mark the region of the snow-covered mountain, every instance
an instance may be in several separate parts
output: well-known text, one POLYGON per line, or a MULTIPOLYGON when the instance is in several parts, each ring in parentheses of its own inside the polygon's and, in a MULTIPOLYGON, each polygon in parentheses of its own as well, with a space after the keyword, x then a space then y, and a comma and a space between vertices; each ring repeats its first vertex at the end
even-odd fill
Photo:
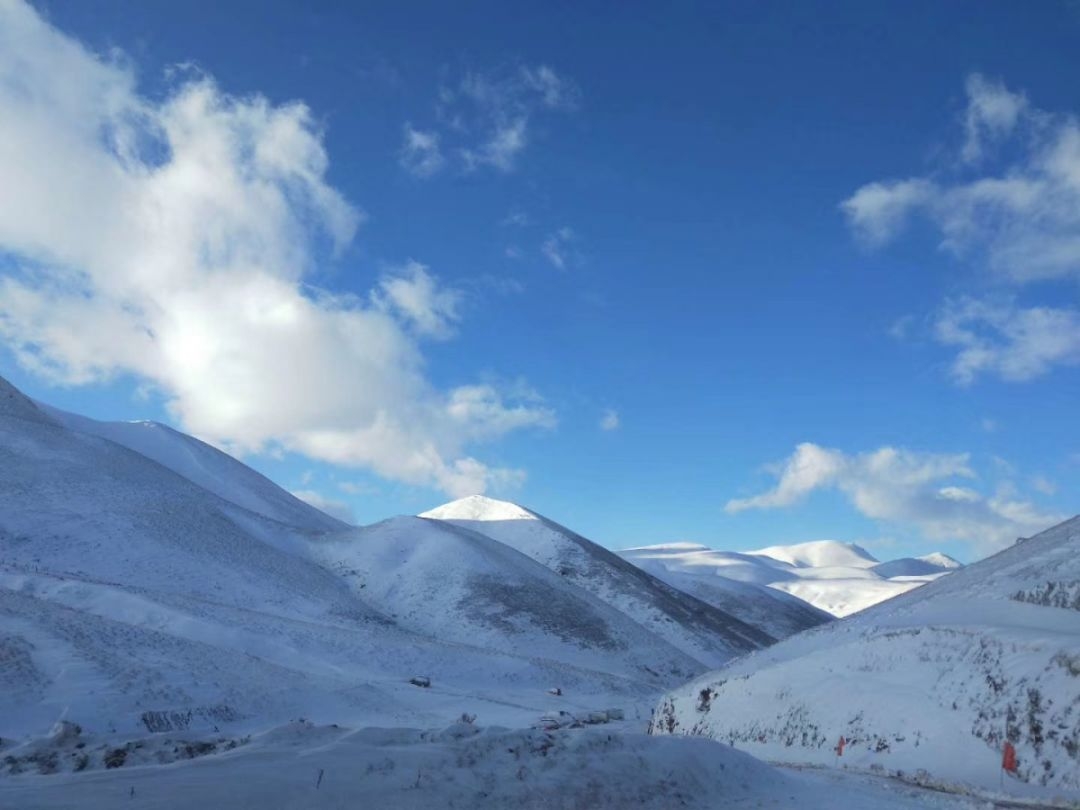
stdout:
MULTIPOLYGON (((403 806, 565 804, 710 807, 720 795, 733 804, 785 807, 823 806, 838 797, 852 807, 910 808, 916 803, 869 781, 839 785, 826 775, 784 773, 704 739, 654 741, 634 734, 637 709, 712 661, 756 649, 730 666, 767 660, 770 630, 824 619, 816 610, 772 588, 709 574, 722 588, 710 592, 690 573, 688 581, 732 614, 710 607, 550 521, 511 504, 474 499, 447 506, 440 519, 399 517, 365 528, 346 527, 314 510, 215 449, 161 426, 93 422, 33 402, 0 379, 0 801, 0 805, 23 807, 112 807, 119 797, 157 807, 233 804, 240 794, 266 808, 362 801, 403 806), (602 731, 550 729, 567 718, 609 723, 602 731), (463 717, 444 731, 414 731, 401 726, 440 727, 463 717)), ((1071 746, 1060 730, 1075 717, 1056 678, 1075 677, 1077 654, 1059 651, 1046 672, 1025 680, 1021 639, 1002 640, 1001 695, 1027 695, 1024 732, 1058 768, 1058 752, 1071 746), (1033 710, 1043 738, 1031 736, 1033 710)), ((1039 572, 1001 575, 1017 600, 1007 607, 1063 613, 1080 605, 1075 568, 1028 553, 1039 572), (1044 568, 1066 578, 1045 584, 1044 568)), ((734 554, 728 568, 814 571, 813 564, 734 554)), ((1045 656, 1061 634, 1043 621, 1033 645, 1045 656)), ((967 645, 960 659, 975 666, 985 654, 967 645)), ((823 637, 843 621, 786 641, 823 637)), ((971 685, 955 676, 958 695, 971 685)), ((775 714, 768 700, 760 716, 775 714)))
MULTIPOLYGON (((469 496, 421 514, 430 522, 455 526, 483 535, 530 558, 550 570, 558 579, 577 586, 652 632, 657 633, 688 655, 700 661, 721 663, 735 656, 771 644, 776 637, 757 626, 674 588, 608 550, 556 523, 519 505, 480 496, 469 496)), ((784 606, 777 599, 776 608, 779 612, 784 606)))
POLYGON ((995 787, 998 781, 1002 746, 1009 740, 1019 755, 1019 780, 1061 790, 1080 791, 1080 516, 920 588, 844 620, 805 633, 745 657, 674 692, 662 701, 651 725, 652 733, 702 735, 729 742, 767 759, 832 765, 840 760, 834 748, 842 736, 847 742, 841 760, 850 766, 924 774, 926 779, 995 787))
POLYGON ((878 562, 869 552, 856 544, 825 540, 782 546, 775 546, 745 553, 753 556, 766 557, 799 568, 864 568, 873 566, 878 562))
MULTIPOLYGON (((628 549, 618 553, 637 565, 644 567, 671 584, 721 607, 725 606, 732 590, 731 580, 766 589, 766 593, 784 592, 833 616, 843 617, 908 591, 955 569, 962 565, 946 555, 937 553, 920 558, 908 558, 882 563, 859 545, 834 541, 816 541, 744 552, 720 551, 696 544, 674 543, 628 549)), ((806 627, 793 624, 790 631, 773 634, 783 637, 806 627)), ((755 592, 744 587, 745 598, 750 598, 755 592)), ((763 607, 766 613, 771 613, 767 603, 763 607)))
POLYGON ((687 543, 677 543, 624 550, 617 552, 623 558, 679 590, 729 613, 779 639, 832 620, 833 616, 803 600, 762 584, 712 573, 712 569, 698 570, 694 562, 701 552, 710 552, 706 547, 687 543), (678 564, 669 564, 674 558, 678 564))
POLYGON ((341 530, 347 525, 297 498, 241 462, 205 443, 162 424, 151 421, 123 422, 106 422, 63 411, 41 403, 33 403, 55 421, 73 431, 99 437, 125 447, 169 469, 202 488, 248 510, 291 526, 318 531, 341 530))
MULTIPOLYGON (((338 574, 357 594, 401 627, 446 641, 507 652, 519 656, 554 660, 644 682, 672 681, 702 671, 704 662, 679 650, 680 628, 658 628, 652 633, 628 616, 523 554, 486 536, 451 523, 399 516, 365 528, 333 536, 313 544, 312 553, 326 568, 338 574)), ((751 647, 746 645, 727 651, 724 661, 751 647)))
POLYGON ((873 572, 885 578, 916 577, 933 577, 964 567, 960 562, 940 552, 913 558, 901 558, 877 564, 872 567, 873 572))
MULTIPOLYGON (((61 717, 98 732, 223 727, 261 727, 299 716, 339 722, 440 725, 469 711, 494 722, 527 723, 546 712, 650 704, 657 693, 732 657, 771 642, 771 637, 661 583, 606 552, 614 571, 595 580, 555 571, 509 544, 450 522, 402 516, 365 528, 348 527, 297 500, 236 460, 189 437, 158 425, 105 423, 67 414, 34 402, 0 379, 0 663, 0 739, 43 733, 61 717), (427 689, 408 683, 416 675, 432 679, 427 689)), ((574 564, 589 570, 592 550, 574 564)))

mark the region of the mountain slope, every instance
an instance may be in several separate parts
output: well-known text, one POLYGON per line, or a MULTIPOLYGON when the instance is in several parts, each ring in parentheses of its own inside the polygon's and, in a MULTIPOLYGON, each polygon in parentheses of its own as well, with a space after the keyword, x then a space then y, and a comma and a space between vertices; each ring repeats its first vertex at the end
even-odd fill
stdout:
POLYGON ((74 431, 102 438, 125 447, 164 466, 200 487, 250 511, 292 526, 315 531, 333 531, 345 528, 346 524, 301 501, 243 463, 207 444, 162 424, 149 421, 127 422, 106 422, 63 411, 38 403, 38 407, 56 422, 74 431))
POLYGON ((513 549, 458 527, 414 518, 395 519, 370 528, 327 531, 321 515, 305 507, 270 517, 267 507, 294 507, 286 495, 243 465, 181 434, 152 428, 148 459, 129 436, 142 426, 120 426, 121 444, 104 437, 114 431, 39 406, 0 379, 0 739, 43 733, 60 717, 100 733, 232 727, 255 728, 301 716, 335 722, 442 725, 468 711, 492 722, 530 723, 546 712, 634 706, 706 667, 606 604, 513 549), (178 464, 179 449, 190 450, 198 470, 178 464), (408 683, 417 674, 431 678, 430 689, 408 683))
POLYGON ((1080 792, 1080 518, 1075 518, 988 558, 845 620, 810 631, 739 660, 672 693, 661 704, 652 724, 653 733, 699 734, 734 743, 765 759, 834 764, 836 742, 842 734, 849 743, 842 760, 850 765, 908 771, 925 770, 933 779, 996 786, 1002 746, 1006 738, 1017 748, 1021 781, 1080 792))
MULTIPOLYGON (((694 544, 678 543, 629 549, 618 553, 637 564, 645 566, 678 587, 710 601, 709 593, 719 588, 721 599, 731 589, 730 580, 760 586, 768 586, 770 592, 782 592, 833 616, 843 617, 908 591, 961 565, 941 553, 918 559, 880 563, 860 546, 832 541, 818 541, 790 546, 777 546, 750 552, 721 551, 694 544)), ((802 628, 796 616, 790 632, 778 634, 784 636, 802 628)), ((725 607, 726 602, 717 602, 718 606, 725 607)))
POLYGON ((868 551, 853 543, 843 543, 836 541, 825 540, 808 542, 794 545, 770 547, 745 553, 755 556, 767 557, 797 567, 826 568, 834 567, 865 568, 871 567, 878 562, 868 551))
POLYGON ((24 420, 41 424, 53 424, 53 420, 35 403, 1 376, 0 378, 0 417, 24 420))
POLYGON ((367 601, 405 628, 441 639, 531 657, 551 659, 657 684, 672 683, 704 669, 702 662, 678 650, 660 634, 651 633, 619 611, 525 555, 489 537, 451 523, 412 517, 399 517, 323 540, 313 546, 313 553, 367 601))
MULTIPOLYGON (((15 417, 9 407, 0 416, 0 550, 0 655, 6 662, 0 705, 5 737, 26 729, 46 727, 69 712, 77 722, 134 728, 145 711, 193 712, 206 723, 301 705, 298 695, 336 691, 302 662, 291 660, 283 624, 305 622, 348 629, 355 644, 377 637, 389 622, 357 598, 339 578, 302 555, 307 535, 234 506, 152 461, 109 441, 69 430, 27 408, 24 401, 15 417)), ((393 706, 389 695, 370 701, 359 690, 342 704, 393 706)))
POLYGON ((473 495, 421 514, 422 518, 448 523, 485 535, 526 555, 557 574, 561 578, 598 598, 697 660, 715 665, 773 642, 775 637, 674 588, 616 555, 562 526, 518 505, 473 495))
MULTIPOLYGON (((691 544, 669 544, 628 549, 617 552, 622 557, 676 588, 739 618, 743 621, 781 639, 832 620, 833 616, 801 599, 775 588, 753 582, 758 561, 748 557, 746 579, 738 579, 713 573, 716 555, 726 554, 691 544)), ((766 563, 761 563, 770 572, 760 577, 767 582, 777 576, 776 569, 766 563)), ((731 568, 739 564, 733 561, 731 568)))
POLYGON ((880 563, 870 568, 873 572, 885 578, 908 577, 927 577, 952 572, 964 566, 947 555, 936 553, 922 557, 912 558, 902 558, 880 563))

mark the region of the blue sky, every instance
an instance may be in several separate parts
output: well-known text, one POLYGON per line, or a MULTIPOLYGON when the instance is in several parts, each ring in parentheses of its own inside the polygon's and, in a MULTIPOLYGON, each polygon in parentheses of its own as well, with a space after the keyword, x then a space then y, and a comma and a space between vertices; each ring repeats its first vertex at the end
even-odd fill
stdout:
POLYGON ((289 489, 334 502, 362 523, 424 509, 475 489, 522 502, 613 548, 682 539, 735 549, 827 538, 860 542, 883 558, 940 549, 969 560, 1075 512, 1080 472, 1080 310, 1076 309, 1080 268, 1080 8, 1074 3, 854 3, 628 4, 616 14, 602 4, 394 4, 22 2, 0 2, 0 172, 0 298, 0 372, 36 398, 99 418, 158 418, 230 449, 289 489))

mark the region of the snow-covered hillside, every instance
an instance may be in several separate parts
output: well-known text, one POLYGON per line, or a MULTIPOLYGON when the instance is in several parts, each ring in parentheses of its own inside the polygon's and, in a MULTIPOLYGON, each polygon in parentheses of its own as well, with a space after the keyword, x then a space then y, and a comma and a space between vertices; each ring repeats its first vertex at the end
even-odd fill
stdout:
POLYGON ((702 572, 695 570, 692 564, 686 566, 666 564, 672 556, 682 561, 690 561, 698 551, 706 551, 705 547, 681 543, 625 550, 617 554, 674 587, 731 614, 779 639, 832 620, 833 616, 801 599, 758 583, 714 574, 709 568, 702 572))
POLYGON ((990 557, 848 619, 815 629, 743 658, 676 691, 662 701, 651 724, 652 733, 703 735, 732 743, 764 759, 832 764, 927 774, 930 779, 994 787, 998 781, 1002 747, 1007 739, 1019 754, 1019 780, 1080 796, 1080 518, 1075 518, 990 557), (841 735, 847 742, 841 761, 834 750, 841 735))
MULTIPOLYGON (((613 553, 548 519, 521 506, 481 496, 470 496, 421 514, 428 522, 454 526, 484 535, 502 546, 514 549, 550 570, 557 580, 577 586, 649 630, 660 635, 694 659, 717 665, 735 656, 771 644, 776 637, 736 616, 679 591, 613 553)), ((782 602, 776 601, 776 610, 783 610, 782 602)))
POLYGON ((34 403, 55 421, 71 430, 109 440, 160 464, 210 492, 253 512, 296 527, 318 531, 330 531, 346 528, 345 524, 300 500, 241 462, 201 441, 159 423, 150 421, 124 422, 105 422, 53 408, 42 403, 34 403))
MULTIPOLYGON (((38 405, 0 379, 0 724, 0 739, 45 734, 57 719, 70 719, 94 734, 260 728, 302 715, 327 722, 403 725, 442 725, 468 711, 491 723, 528 724, 549 713, 646 706, 659 692, 706 670, 706 662, 680 649, 688 635, 709 639, 715 611, 661 585, 656 598, 688 608, 684 623, 647 625, 510 546, 450 523, 399 517, 364 529, 347 527, 292 498, 261 476, 213 448, 162 426, 94 422, 38 405)), ((722 658, 764 644, 761 633, 733 624, 731 645, 722 658)))
POLYGON ((628 616, 525 555, 489 537, 451 523, 411 517, 399 517, 313 543, 312 552, 329 570, 336 572, 362 598, 400 626, 435 638, 535 658, 556 660, 644 682, 669 682, 701 672, 703 662, 679 651, 673 639, 682 640, 678 628, 659 628, 659 633, 649 632, 628 616))
POLYGON ((823 540, 785 546, 775 546, 745 553, 755 556, 766 557, 799 568, 869 568, 878 562, 868 551, 853 543, 843 543, 835 541, 823 540))
MULTIPOLYGON (((766 593, 784 592, 833 616, 843 617, 913 589, 961 566, 947 555, 938 553, 915 559, 909 558, 882 563, 858 545, 833 541, 816 541, 797 545, 777 546, 749 552, 720 551, 696 544, 674 543, 628 549, 618 553, 627 559, 648 569, 669 583, 721 607, 728 603, 732 580, 766 589, 766 593)), ((778 632, 780 638, 805 627, 796 623, 788 633, 778 632)), ((746 598, 762 599, 747 588, 742 588, 746 598)), ((771 613, 770 606, 763 604, 763 611, 771 613)))
POLYGON ((19 758, 31 767, 19 776, 0 780, 0 806, 29 810, 110 810, 126 806, 157 810, 184 808, 258 808, 262 810, 338 810, 367 807, 418 810, 442 808, 549 810, 640 810, 760 808, 802 810, 840 806, 860 810, 970 810, 987 805, 889 783, 881 779, 816 772, 797 773, 774 768, 732 748, 705 739, 648 737, 639 733, 613 733, 606 728, 551 732, 535 729, 504 729, 464 723, 429 731, 406 728, 349 728, 299 721, 240 738, 218 736, 195 744, 178 735, 159 735, 102 751, 98 740, 83 734, 60 734, 53 739, 3 751, 6 757, 19 758), (102 755, 124 765, 103 768, 102 755), (84 765, 83 773, 70 773, 72 763, 84 765))

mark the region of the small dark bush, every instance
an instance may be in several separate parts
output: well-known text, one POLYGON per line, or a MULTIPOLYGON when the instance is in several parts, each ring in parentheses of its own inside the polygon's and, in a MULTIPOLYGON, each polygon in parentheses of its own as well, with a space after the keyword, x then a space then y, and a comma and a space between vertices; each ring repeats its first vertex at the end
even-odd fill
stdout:
POLYGON ((115 748, 107 751, 104 757, 104 764, 107 769, 117 768, 121 767, 126 762, 127 750, 123 748, 115 748))

